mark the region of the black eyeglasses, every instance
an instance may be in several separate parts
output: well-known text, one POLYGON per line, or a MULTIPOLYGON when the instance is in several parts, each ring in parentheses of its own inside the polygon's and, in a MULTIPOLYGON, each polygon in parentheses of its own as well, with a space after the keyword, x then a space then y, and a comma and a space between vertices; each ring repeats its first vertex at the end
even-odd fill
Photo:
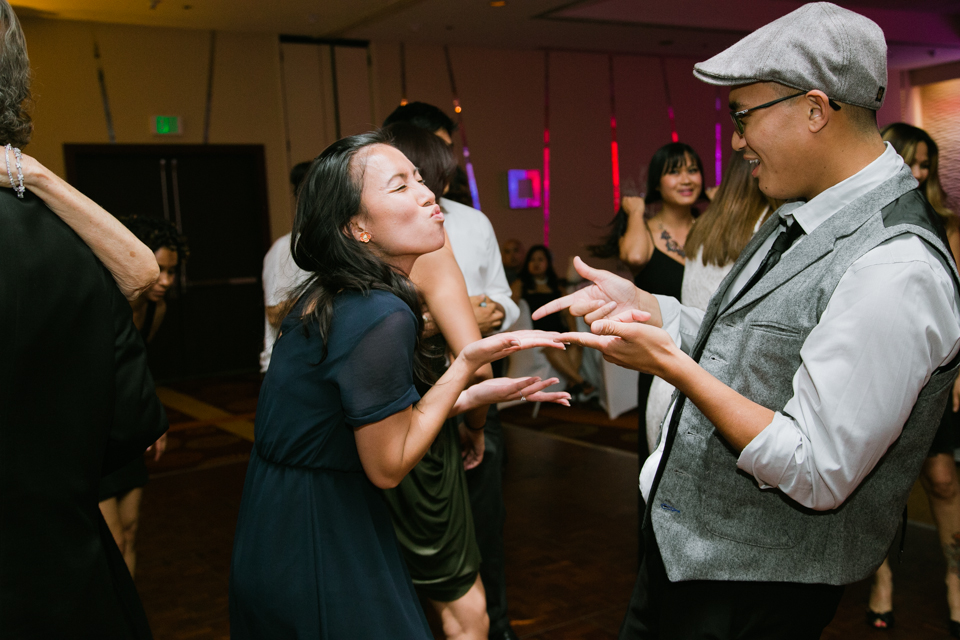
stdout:
MULTIPOLYGON (((742 136, 744 133, 745 125, 742 119, 745 116, 754 111, 770 107, 784 101, 805 95, 806 91, 783 97, 761 105, 738 111, 731 111, 730 114, 738 134, 742 136)), ((833 100, 828 98, 829 104, 832 109, 839 111, 841 106, 833 100)))

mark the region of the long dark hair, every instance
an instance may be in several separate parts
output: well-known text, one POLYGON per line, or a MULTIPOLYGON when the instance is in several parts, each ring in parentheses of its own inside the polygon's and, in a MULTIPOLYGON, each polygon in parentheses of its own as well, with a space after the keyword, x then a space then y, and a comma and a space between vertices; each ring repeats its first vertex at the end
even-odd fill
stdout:
POLYGON ((534 277, 529 271, 529 263, 535 252, 541 252, 545 255, 547 262, 546 276, 548 285, 551 290, 559 293, 559 282, 553 266, 552 255, 550 250, 543 244, 531 246, 527 253, 518 276, 523 286, 523 291, 533 291, 536 287, 534 277))
POLYGON ((732 154, 721 184, 704 213, 698 217, 687 238, 684 249, 688 259, 695 259, 699 248, 703 248, 702 263, 723 266, 733 263, 753 236, 760 216, 768 217, 783 203, 767 196, 760 191, 757 179, 751 175, 753 165, 744 159, 742 150, 732 154))
POLYGON ((423 381, 432 382, 427 361, 429 356, 422 347, 420 337, 423 330, 421 303, 416 288, 406 275, 386 263, 349 233, 349 223, 361 210, 364 166, 357 158, 358 152, 369 146, 380 144, 391 145, 390 137, 378 131, 344 138, 330 145, 314 160, 300 188, 291 242, 291 252, 296 265, 312 274, 294 295, 301 303, 300 320, 305 331, 318 326, 324 346, 320 362, 326 357, 335 298, 341 291, 358 291, 366 295, 370 290, 382 290, 394 294, 410 307, 417 319, 416 356, 414 366, 416 376, 423 381))
MULTIPOLYGON (((685 166, 688 158, 692 159, 703 177, 703 165, 699 156, 693 148, 684 143, 674 142, 663 146, 656 151, 651 159, 647 173, 644 201, 646 205, 645 218, 649 218, 656 212, 656 208, 649 206, 663 201, 662 195, 659 189, 661 178, 669 172, 685 166)), ((625 234, 628 224, 628 216, 622 206, 617 212, 609 225, 609 230, 601 243, 587 247, 592 256, 599 258, 619 257, 619 245, 620 238, 625 234)), ((692 212, 695 218, 699 212, 695 207, 692 212)))
POLYGON ((944 219, 944 223, 955 224, 956 220, 954 212, 949 209, 948 202, 949 198, 943 189, 939 177, 938 167, 939 163, 939 151, 938 146, 929 134, 922 129, 905 123, 898 122, 888 125, 881 130, 882 139, 890 143, 908 166, 913 164, 915 160, 916 148, 920 142, 924 142, 928 148, 929 170, 928 177, 920 187, 933 209, 944 219))

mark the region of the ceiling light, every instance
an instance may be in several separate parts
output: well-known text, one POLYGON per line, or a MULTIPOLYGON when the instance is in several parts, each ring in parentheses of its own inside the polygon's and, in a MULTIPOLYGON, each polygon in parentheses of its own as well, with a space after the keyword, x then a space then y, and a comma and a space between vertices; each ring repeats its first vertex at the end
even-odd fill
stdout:
POLYGON ((506 6, 506 0, 490 0, 490 3, 489 3, 491 7, 497 7, 497 8, 506 6))

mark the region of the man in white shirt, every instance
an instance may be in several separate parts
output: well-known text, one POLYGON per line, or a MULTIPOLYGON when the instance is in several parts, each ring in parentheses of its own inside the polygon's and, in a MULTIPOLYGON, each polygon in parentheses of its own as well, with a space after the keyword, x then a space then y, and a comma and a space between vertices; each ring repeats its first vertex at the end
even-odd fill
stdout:
MULTIPOLYGON (((274 343, 277 338, 280 324, 287 310, 285 304, 291 293, 311 275, 300 269, 293 260, 290 249, 291 233, 282 236, 275 241, 265 256, 263 265, 262 278, 265 311, 264 348, 260 355, 260 374, 265 374, 269 366, 274 343)), ((298 192, 299 186, 311 165, 310 161, 297 164, 291 171, 290 179, 295 196, 298 192)))
MULTIPOLYGON (((486 592, 490 639, 512 640, 517 637, 510 625, 507 611, 504 568, 503 531, 505 512, 502 495, 502 475, 506 457, 503 445, 502 429, 496 405, 491 405, 484 429, 485 451, 481 464, 466 472, 477 542, 482 556, 480 575, 486 592)), ((481 211, 441 197, 439 203, 445 215, 444 225, 456 260, 463 274, 478 324, 483 335, 489 335, 513 324, 519 316, 519 309, 513 301, 503 268, 499 247, 492 225, 481 211)), ((436 106, 414 102, 399 107, 385 119, 384 126, 399 122, 406 122, 430 131, 442 139, 452 148, 452 138, 456 124, 436 106)), ((430 330, 429 311, 426 315, 428 332, 430 330)))
POLYGON ((623 279, 579 264, 579 271, 596 285, 543 308, 535 318, 564 307, 592 322, 593 334, 571 334, 571 342, 600 349, 608 360, 660 376, 679 389, 666 418, 659 446, 641 471, 640 485, 646 499, 641 570, 620 638, 818 638, 835 613, 844 585, 870 575, 885 557, 956 375, 960 340, 957 273, 940 226, 901 159, 879 136, 875 119, 886 85, 886 48, 882 30, 866 18, 828 3, 813 3, 771 23, 695 69, 695 75, 708 83, 731 86, 731 113, 737 128, 732 144, 754 162, 761 189, 769 196, 792 201, 761 228, 703 313, 639 290, 623 279))

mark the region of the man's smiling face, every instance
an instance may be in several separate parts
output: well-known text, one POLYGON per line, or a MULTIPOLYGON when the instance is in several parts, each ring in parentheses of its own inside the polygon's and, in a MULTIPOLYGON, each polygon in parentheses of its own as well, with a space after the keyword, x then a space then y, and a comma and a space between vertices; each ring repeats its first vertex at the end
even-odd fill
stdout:
MULTIPOLYGON (((809 135, 805 117, 807 102, 803 95, 753 112, 743 117, 744 134, 733 132, 732 145, 735 150, 743 150, 745 159, 754 163, 752 175, 758 178, 760 189, 768 196, 784 200, 802 197, 808 188, 807 179, 814 158, 807 157, 804 151, 809 135)), ((797 91, 772 83, 756 83, 734 87, 730 93, 730 110, 737 111, 752 108, 784 97, 784 90, 793 93, 797 91)))

